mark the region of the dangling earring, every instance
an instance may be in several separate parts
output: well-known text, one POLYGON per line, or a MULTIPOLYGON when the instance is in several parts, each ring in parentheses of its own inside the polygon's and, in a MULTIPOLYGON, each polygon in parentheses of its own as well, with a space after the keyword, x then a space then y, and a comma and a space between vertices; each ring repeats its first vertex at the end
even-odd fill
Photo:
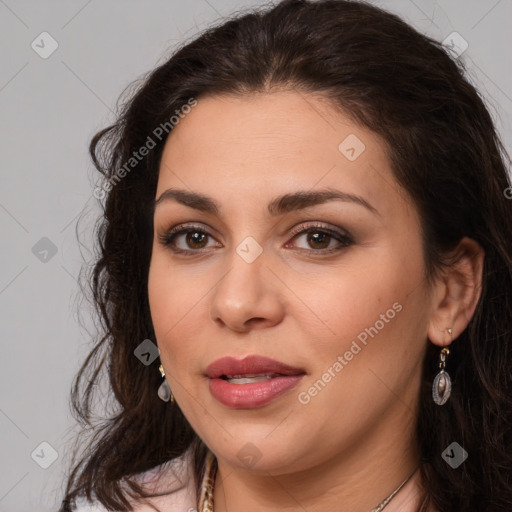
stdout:
POLYGON ((166 402, 171 401, 171 405, 175 403, 175 400, 168 383, 165 377, 165 372, 161 363, 159 369, 161 375, 164 379, 162 383, 158 389, 158 397, 162 400, 166 402))
MULTIPOLYGON (((449 374, 445 372, 446 358, 450 351, 446 346, 441 350, 439 366, 440 370, 433 382, 432 391, 433 401, 438 405, 442 405, 446 403, 451 393, 451 380, 449 374)), ((449 327, 448 332, 451 338, 452 336, 452 329, 449 327)))

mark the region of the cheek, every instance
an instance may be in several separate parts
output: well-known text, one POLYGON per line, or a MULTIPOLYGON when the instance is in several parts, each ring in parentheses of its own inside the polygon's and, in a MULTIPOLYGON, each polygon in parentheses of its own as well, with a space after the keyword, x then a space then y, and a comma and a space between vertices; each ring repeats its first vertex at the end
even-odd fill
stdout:
POLYGON ((168 264, 164 257, 157 257, 152 260, 148 277, 148 294, 151 316, 158 346, 167 369, 173 373, 178 372, 183 365, 179 365, 175 362, 192 361, 196 357, 197 341, 204 338, 204 319, 198 316, 203 315, 209 288, 205 283, 204 276, 195 278, 188 273, 168 264))
POLYGON ((161 259, 157 258, 153 258, 150 265, 148 280, 148 296, 151 315, 157 337, 160 332, 171 327, 170 318, 176 306, 175 294, 177 293, 177 288, 172 282, 169 276, 169 270, 162 263, 161 259))
POLYGON ((403 353, 421 349, 421 344, 409 343, 424 328, 426 305, 425 301, 423 263, 419 243, 417 248, 409 246, 409 251, 380 248, 366 253, 365 258, 360 258, 358 264, 331 273, 326 283, 306 293, 306 288, 298 292, 313 311, 318 312, 318 320, 312 323, 306 317, 302 322, 302 330, 309 333, 313 342, 310 361, 315 361, 315 374, 322 372, 336 362, 337 356, 347 354, 352 367, 387 366, 392 359, 403 353))
POLYGON ((196 303, 198 303, 207 290, 204 279, 196 278, 185 268, 170 263, 169 258, 160 250, 152 257, 148 278, 148 295, 152 318, 156 329, 168 331, 182 318, 186 317, 196 303))
POLYGON ((148 296, 151 316, 158 344, 160 349, 168 344, 167 340, 174 339, 174 334, 178 327, 178 320, 185 315, 185 309, 187 301, 185 299, 186 291, 179 279, 179 275, 173 272, 171 268, 164 264, 163 258, 156 257, 152 260, 148 277, 148 296))
POLYGON ((313 311, 319 312, 319 317, 334 338, 348 338, 355 335, 370 323, 373 324, 380 314, 385 312, 400 297, 402 285, 400 278, 391 266, 382 263, 382 255, 371 255, 366 263, 360 261, 358 266, 348 266, 329 273, 328 278, 324 279, 322 285, 315 288, 298 292, 313 311))

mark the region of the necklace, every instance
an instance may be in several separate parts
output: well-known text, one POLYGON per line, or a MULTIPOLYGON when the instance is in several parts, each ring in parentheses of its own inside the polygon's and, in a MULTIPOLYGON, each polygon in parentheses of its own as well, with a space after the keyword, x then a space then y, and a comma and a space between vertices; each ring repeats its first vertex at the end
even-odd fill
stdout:
MULTIPOLYGON (((205 471, 201 486, 200 500, 199 501, 198 512, 214 512, 213 505, 213 492, 217 466, 216 459, 212 452, 208 450, 205 463, 205 471)), ((392 499, 409 480, 413 476, 417 469, 417 467, 395 490, 378 505, 369 512, 381 512, 392 499)))

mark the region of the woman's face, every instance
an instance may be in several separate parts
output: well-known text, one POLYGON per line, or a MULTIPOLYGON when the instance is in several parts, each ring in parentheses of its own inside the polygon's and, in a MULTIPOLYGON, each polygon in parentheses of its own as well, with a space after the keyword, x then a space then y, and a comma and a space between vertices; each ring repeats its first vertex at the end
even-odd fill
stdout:
POLYGON ((277 474, 311 468, 332 459, 349 461, 365 451, 367 457, 379 457, 378 450, 392 449, 412 438, 431 306, 424 272, 419 217, 393 176, 382 138, 342 116, 318 97, 292 91, 239 97, 215 96, 204 98, 176 126, 167 140, 161 163, 154 216, 154 238, 148 288, 151 313, 163 365, 177 403, 196 432, 217 456, 232 467, 253 467, 277 474), (232 367, 212 363, 227 356, 239 361, 249 356, 262 356, 286 365, 287 369, 253 360, 253 364, 232 367), (172 237, 164 238, 174 228, 184 231, 172 237), (227 382, 220 374, 240 376, 227 382))

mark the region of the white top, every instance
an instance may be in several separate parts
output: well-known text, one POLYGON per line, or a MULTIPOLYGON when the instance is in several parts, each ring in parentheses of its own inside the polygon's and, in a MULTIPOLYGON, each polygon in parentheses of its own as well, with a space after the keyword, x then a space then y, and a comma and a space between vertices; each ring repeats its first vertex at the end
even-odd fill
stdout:
MULTIPOLYGON (((147 503, 153 504, 166 512, 195 512, 198 508, 196 493, 195 478, 193 472, 193 464, 192 453, 190 449, 181 456, 138 475, 134 478, 137 482, 146 484, 145 489, 154 492, 173 492, 168 495, 145 499, 143 503, 132 504, 135 512, 155 512, 147 503)), ((84 499, 79 499, 77 503, 76 512, 112 512, 98 503, 90 504, 84 499)))

